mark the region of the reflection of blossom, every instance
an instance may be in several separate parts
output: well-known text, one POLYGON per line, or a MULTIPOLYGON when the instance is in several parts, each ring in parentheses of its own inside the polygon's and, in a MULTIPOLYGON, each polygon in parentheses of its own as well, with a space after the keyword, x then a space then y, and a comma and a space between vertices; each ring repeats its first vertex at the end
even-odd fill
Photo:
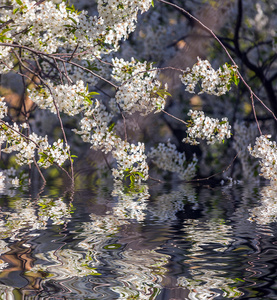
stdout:
POLYGON ((56 225, 64 224, 65 220, 71 218, 72 206, 73 205, 68 205, 64 202, 63 202, 62 198, 55 200, 48 198, 42 198, 38 201, 38 205, 40 206, 39 216, 39 220, 43 221, 47 221, 49 219, 53 220, 53 224, 58 224, 56 225))
POLYGON ((152 218, 156 219, 160 221, 173 220, 177 220, 176 213, 179 211, 183 210, 185 201, 187 201, 194 204, 193 209, 197 208, 195 189, 189 184, 187 183, 178 186, 178 189, 174 190, 169 193, 164 193, 155 198, 155 203, 148 208, 152 217, 152 218))
POLYGON ((6 215, 5 220, 1 225, 1 235, 4 237, 10 237, 14 239, 18 239, 16 237, 20 230, 27 228, 31 230, 41 229, 45 225, 38 221, 38 219, 34 203, 31 201, 23 198, 12 203, 14 209, 12 212, 8 211, 3 213, 3 215, 6 215))
POLYGON ((146 300, 155 299, 160 292, 162 288, 161 282, 167 270, 164 265, 168 263, 168 256, 157 252, 153 250, 135 250, 131 249, 123 252, 120 260, 116 260, 113 262, 117 267, 116 269, 119 274, 119 280, 123 283, 122 286, 112 287, 112 290, 120 295, 117 299, 137 299, 146 300))
MULTIPOLYGON (((167 263, 168 259, 167 255, 161 254, 153 250, 145 250, 123 249, 120 244, 111 244, 111 237, 117 234, 122 226, 129 224, 129 218, 133 218, 136 211, 140 211, 134 205, 131 209, 131 211, 127 209, 129 204, 136 201, 145 201, 145 197, 148 197, 148 189, 143 189, 140 194, 140 198, 136 193, 136 199, 134 194, 130 197, 123 193, 116 193, 119 205, 113 209, 114 214, 109 214, 105 216, 90 214, 91 222, 85 222, 80 225, 83 230, 78 230, 78 238, 83 240, 77 244, 79 247, 85 249, 89 254, 91 261, 95 262, 95 267, 107 254, 107 249, 111 250, 120 248, 120 258, 116 255, 111 261, 113 271, 119 274, 117 278, 121 285, 111 283, 110 289, 119 294, 118 299, 130 299, 130 297, 137 297, 137 299, 154 299, 159 293, 162 288, 161 283, 162 278, 167 270, 163 266, 167 263), (125 215, 120 214, 119 206, 125 215)), ((108 254, 109 258, 113 252, 109 252, 108 254)), ((139 221, 141 218, 135 218, 139 221)), ((101 269, 98 270, 101 274, 101 269)))
POLYGON ((144 220, 147 207, 147 203, 146 202, 150 195, 148 192, 148 185, 138 185, 135 189, 128 191, 128 193, 124 192, 122 185, 116 185, 113 190, 112 195, 118 197, 118 202, 113 209, 114 215, 121 219, 134 219, 140 222, 144 220))
POLYGON ((11 169, 4 170, 0 170, 0 194, 12 196, 15 194, 14 188, 18 187, 19 185, 19 180, 16 176, 16 170, 13 168, 9 168, 11 169))
MULTIPOLYGON (((9 248, 7 243, 5 241, 1 240, 0 241, 0 255, 1 255, 11 250, 9 249, 11 248, 9 248)), ((9 264, 1 259, 0 260, 0 270, 2 270, 8 267, 9 265, 9 264)), ((1 291, 0 293, 0 300, 1 298, 1 291)), ((1 284, 0 286, 0 292, 1 290, 1 284)))
POLYGON ((15 295, 14 297, 14 287, 2 284, 0 284, 0 299, 14 299, 15 295))
POLYGON ((192 300, 197 299, 206 300, 215 299, 220 296, 225 298, 226 297, 234 299, 240 297, 242 293, 235 288, 231 286, 234 285, 235 281, 229 278, 223 277, 224 272, 212 270, 208 270, 201 267, 201 272, 196 272, 196 274, 191 274, 193 275, 193 279, 186 278, 182 276, 177 279, 177 285, 181 287, 189 289, 189 294, 187 299, 191 299, 192 300))
POLYGON ((202 222, 198 220, 186 220, 186 224, 184 224, 183 229, 186 234, 186 239, 189 240, 192 245, 187 256, 188 258, 184 262, 189 264, 191 278, 187 278, 182 276, 177 279, 177 285, 189 289, 189 294, 188 299, 215 299, 219 296, 236 298, 242 294, 234 287, 235 281, 227 277, 226 271, 217 270, 222 268, 227 264, 223 262, 218 263, 213 261, 212 264, 207 259, 207 254, 205 251, 205 246, 212 245, 216 245, 212 251, 217 251, 221 252, 226 250, 228 245, 233 241, 230 237, 232 231, 232 227, 228 225, 213 221, 207 222, 202 222), (218 247, 219 243, 222 247, 218 247))
POLYGON ((158 251, 145 249, 141 250, 127 248, 123 247, 116 238, 118 232, 122 226, 130 224, 130 220, 120 219, 117 215, 109 214, 103 216, 94 214, 90 214, 90 221, 78 223, 76 230, 71 232, 74 236, 74 240, 78 241, 77 247, 73 249, 58 249, 36 254, 37 261, 44 261, 32 268, 31 272, 47 272, 47 280, 55 279, 71 281, 68 279, 75 277, 74 282, 77 280, 82 281, 84 277, 90 275, 94 276, 89 282, 96 283, 103 277, 96 278, 95 276, 101 275, 104 259, 105 264, 103 269, 106 273, 110 268, 116 276, 116 281, 113 274, 111 280, 110 278, 106 288, 117 294, 117 299, 130 299, 130 297, 136 297, 136 299, 146 300, 155 299, 162 289, 161 282, 167 270, 164 265, 168 263, 168 256, 157 252, 158 251))
POLYGON ((183 226, 183 230, 186 234, 186 237, 192 241, 193 243, 191 250, 193 255, 201 255, 200 250, 201 252, 203 246, 206 245, 215 243, 220 244, 224 247, 219 248, 215 248, 214 251, 218 251, 222 252, 226 250, 227 246, 234 240, 228 236, 231 236, 232 230, 231 226, 221 223, 213 221, 202 223, 198 220, 187 220, 183 226))
POLYGON ((255 220, 257 223, 262 224, 267 224, 272 222, 276 222, 277 218, 277 188, 276 184, 272 184, 269 186, 263 187, 260 192, 261 196, 261 205, 250 210, 250 216, 249 220, 251 221, 255 220))
POLYGON ((105 234, 110 235, 118 232, 120 226, 121 226, 128 223, 127 221, 121 220, 116 217, 112 215, 102 216, 100 215, 90 214, 90 219, 91 217, 92 222, 87 222, 82 224, 82 233, 80 233, 80 236, 86 236, 89 232, 91 237, 94 237, 94 235, 101 235, 105 234), (93 232, 93 236, 91 235, 93 232))
POLYGON ((0 259, 0 270, 2 270, 8 267, 10 265, 8 263, 0 259))
POLYGON ((100 259, 103 255, 104 248, 110 241, 112 235, 118 232, 120 227, 128 221, 120 220, 112 215, 101 216, 101 215, 90 214, 91 222, 83 222, 79 223, 78 230, 70 233, 74 233, 76 239, 81 240, 77 245, 78 249, 60 249, 53 251, 49 251, 45 253, 40 253, 36 254, 36 258, 43 260, 44 264, 38 264, 33 267, 31 271, 34 272, 38 272, 43 271, 49 273, 50 279, 54 277, 61 279, 66 279, 74 277, 83 277, 89 275, 100 275, 97 270, 100 259))
POLYGON ((39 199, 37 203, 29 199, 21 198, 22 199, 15 200, 10 203, 12 210, 2 211, 0 215, 2 218, 0 221, 0 229, 1 233, 0 237, 5 238, 18 239, 21 229, 27 229, 30 231, 41 229, 45 229, 47 224, 47 220, 52 220, 54 224, 63 224, 67 219, 71 218, 71 214, 72 206, 67 204, 60 198, 56 200, 52 198, 50 201, 48 198, 43 198, 39 199))
POLYGON ((90 256, 96 261, 98 261, 98 257, 102 250, 96 250, 102 248, 109 243, 111 236, 117 233, 122 225, 129 223, 125 220, 121 220, 113 215, 99 216, 101 215, 90 214, 91 222, 84 222, 79 225, 81 230, 78 234, 78 238, 82 240, 78 243, 78 247, 87 250, 85 251, 90 251, 90 256))
POLYGON ((91 275, 101 275, 96 271, 95 264, 91 259, 89 255, 85 255, 80 251, 69 249, 61 249, 53 251, 49 251, 46 253, 40 253, 36 255, 37 258, 42 260, 45 262, 42 264, 38 264, 33 267, 31 271, 34 272, 42 271, 46 271, 51 274, 49 276, 52 278, 57 276, 60 280, 70 278, 75 276, 80 277, 91 275))

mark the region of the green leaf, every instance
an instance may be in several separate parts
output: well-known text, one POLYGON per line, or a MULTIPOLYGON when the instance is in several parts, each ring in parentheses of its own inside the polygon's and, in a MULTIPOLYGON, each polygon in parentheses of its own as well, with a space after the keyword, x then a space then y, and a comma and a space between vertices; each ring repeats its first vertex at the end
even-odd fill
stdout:
POLYGON ((90 92, 89 94, 90 96, 97 95, 101 95, 99 93, 95 92, 90 92))
POLYGON ((115 123, 113 123, 109 126, 108 131, 109 132, 111 132, 113 129, 115 125, 115 123))
POLYGON ((16 0, 17 4, 21 6, 23 5, 22 1, 20 0, 16 0))
POLYGON ((246 281, 239 278, 235 278, 235 281, 239 281, 244 282, 246 281))
POLYGON ((1 36, 0 34, 0 41, 4 43, 6 40, 12 40, 12 39, 7 37, 4 35, 1 36))
POLYGON ((239 79, 238 75, 235 75, 234 78, 234 82, 237 87, 239 83, 239 79))
POLYGON ((13 14, 17 14, 15 13, 17 12, 21 9, 20 8, 16 8, 13 10, 13 14))
POLYGON ((154 7, 154 0, 152 0, 151 3, 152 7, 154 7))
POLYGON ((77 21, 71 17, 67 17, 71 20, 72 20, 75 25, 77 25, 77 21))
POLYGON ((134 174, 131 174, 130 177, 131 184, 133 185, 135 181, 135 177, 134 174))
POLYGON ((132 173, 138 175, 142 178, 144 178, 144 175, 140 172, 136 171, 138 172, 134 172, 132 173))
POLYGON ((92 105, 93 103, 89 97, 84 97, 84 100, 87 102, 92 105))

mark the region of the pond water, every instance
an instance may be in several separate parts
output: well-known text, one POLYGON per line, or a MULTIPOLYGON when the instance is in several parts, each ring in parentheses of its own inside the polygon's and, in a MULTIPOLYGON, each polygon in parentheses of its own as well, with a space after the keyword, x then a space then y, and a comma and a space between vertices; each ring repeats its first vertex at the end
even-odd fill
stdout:
POLYGON ((181 185, 163 187, 157 184, 149 189, 145 185, 140 191, 123 193, 119 190, 110 190, 103 185, 97 188, 78 190, 71 194, 67 192, 52 191, 30 196, 13 190, 9 195, 1 195, 0 228, 0 257, 0 299, 175 299, 277 299, 277 237, 277 227, 274 222, 277 215, 272 204, 277 199, 268 192, 268 187, 232 185, 215 187, 180 184, 181 185))

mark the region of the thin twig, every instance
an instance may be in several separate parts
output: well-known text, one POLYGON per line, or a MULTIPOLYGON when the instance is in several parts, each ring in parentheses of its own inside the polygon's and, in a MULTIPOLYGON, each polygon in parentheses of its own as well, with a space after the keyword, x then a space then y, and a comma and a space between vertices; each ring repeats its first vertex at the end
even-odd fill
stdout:
POLYGON ((235 156, 232 161, 224 170, 214 174, 205 178, 195 179, 189 180, 189 182, 193 182, 197 181, 196 182, 209 180, 210 179, 220 174, 223 174, 224 173, 231 167, 238 156, 239 155, 239 151, 235 156))
POLYGON ((150 176, 148 176, 150 180, 151 180, 161 183, 167 183, 161 180, 157 179, 156 179, 150 176))
POLYGON ((42 80, 43 84, 47 87, 52 97, 53 103, 55 107, 57 115, 60 125, 62 133, 64 138, 64 143, 65 141, 66 146, 68 146, 67 151, 69 156, 71 171, 71 176, 72 184, 74 184, 74 174, 73 163, 71 158, 71 154, 69 146, 65 132, 62 120, 60 114, 59 109, 57 105, 57 103, 51 89, 47 83, 41 78, 39 79, 42 80))
POLYGON ((63 79, 62 76, 63 75, 61 71, 57 62, 56 58, 53 58, 55 65, 55 66, 58 71, 60 79, 62 85, 64 85, 63 79))
POLYGON ((251 103, 252 107, 255 120, 259 131, 260 135, 262 135, 262 133, 257 117, 255 108, 254 103, 253 94, 250 95, 251 101, 251 103))
POLYGON ((164 110, 161 110, 162 112, 175 119, 181 122, 186 125, 188 125, 188 123, 180 119, 169 113, 164 110))
POLYGON ((77 44, 69 59, 68 62, 69 62, 73 59, 75 52, 76 52, 79 45, 80 44, 77 44))
POLYGON ((46 180, 39 167, 36 161, 35 157, 34 156, 33 161, 42 179, 45 185, 46 181, 46 180))
POLYGON ((94 76, 104 81, 110 85, 117 89, 119 87, 113 83, 100 75, 94 72, 89 69, 71 61, 69 63, 69 61, 58 56, 52 54, 48 54, 37 50, 35 50, 29 47, 17 44, 1 43, 0 42, 0 46, 5 46, 15 48, 21 48, 29 51, 37 55, 45 56, 50 58, 52 59, 56 58, 55 59, 62 62, 68 63, 81 69, 92 74, 94 76))
POLYGON ((64 76, 65 76, 67 80, 70 85, 74 83, 73 82, 69 76, 67 70, 65 62, 63 62, 64 72, 64 76))

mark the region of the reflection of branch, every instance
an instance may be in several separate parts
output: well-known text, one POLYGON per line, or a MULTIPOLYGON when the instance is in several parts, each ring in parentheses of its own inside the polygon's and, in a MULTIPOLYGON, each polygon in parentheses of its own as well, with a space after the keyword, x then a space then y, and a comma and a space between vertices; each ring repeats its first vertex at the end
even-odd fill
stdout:
POLYGON ((154 178, 150 176, 148 176, 150 180, 155 181, 161 183, 165 183, 165 182, 159 179, 154 178))

